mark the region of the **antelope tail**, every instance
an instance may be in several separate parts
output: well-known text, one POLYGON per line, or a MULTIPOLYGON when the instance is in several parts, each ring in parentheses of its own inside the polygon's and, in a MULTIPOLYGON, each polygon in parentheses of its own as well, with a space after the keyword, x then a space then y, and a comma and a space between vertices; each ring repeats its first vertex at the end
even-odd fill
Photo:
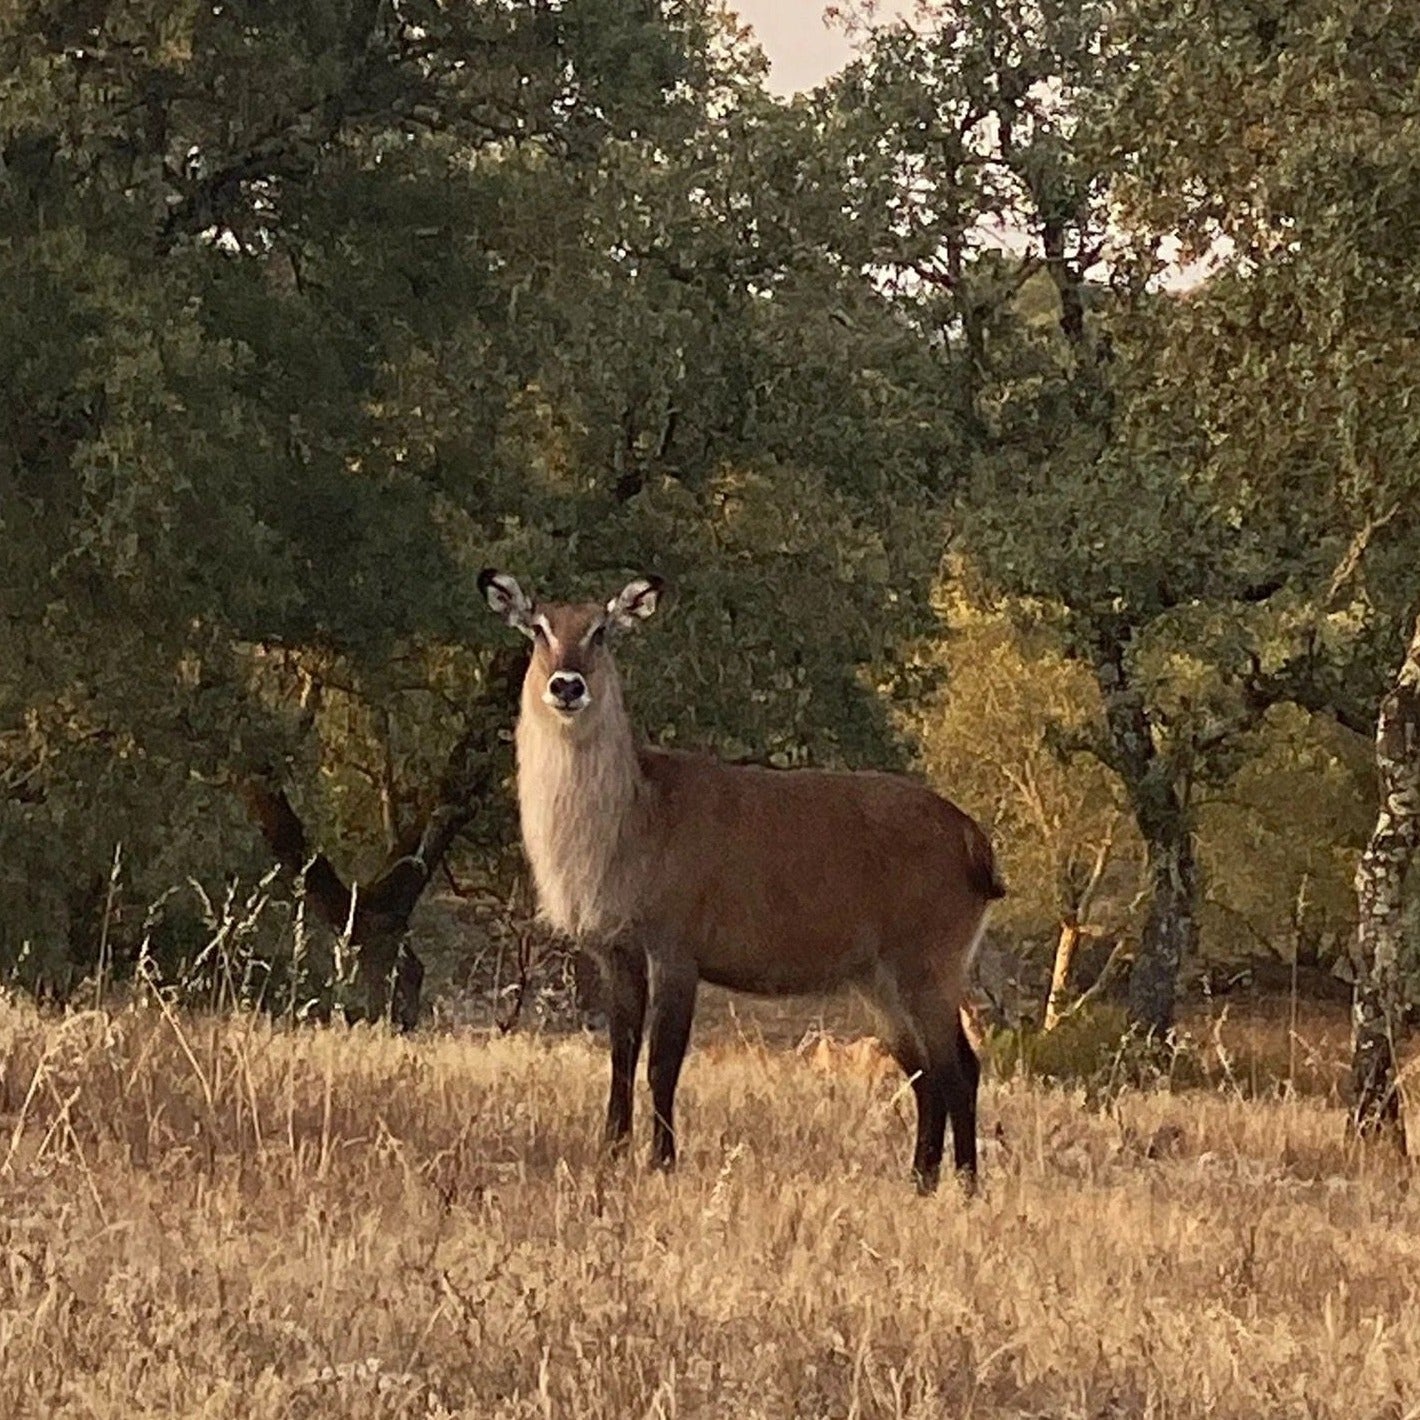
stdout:
POLYGON ((967 854, 971 887, 988 902, 1004 898, 1008 893, 999 871, 989 837, 972 821, 967 828, 967 854))

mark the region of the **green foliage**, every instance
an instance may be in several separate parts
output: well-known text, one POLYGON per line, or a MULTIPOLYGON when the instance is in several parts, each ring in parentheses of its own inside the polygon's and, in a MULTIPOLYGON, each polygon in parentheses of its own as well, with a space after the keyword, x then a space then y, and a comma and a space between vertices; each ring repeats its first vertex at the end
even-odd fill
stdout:
POLYGON ((1209 431, 1210 457, 1240 510, 1251 518, 1281 506, 1294 521, 1298 543, 1314 539, 1349 576, 1334 589, 1324 580, 1315 591, 1334 605, 1352 604, 1379 655, 1393 662, 1396 607, 1411 599, 1417 479, 1417 426, 1409 375, 1415 332, 1407 294, 1417 286, 1415 178, 1420 168, 1420 136, 1414 124, 1412 75, 1420 49, 1420 22, 1411 6, 1346 2, 1267 7, 1220 5, 1201 34, 1171 7, 1141 2, 1123 7, 1120 40, 1137 58, 1130 80, 1117 93, 1109 134, 1120 145, 1117 190, 1136 230, 1178 232, 1193 251, 1215 251, 1220 273, 1176 309, 1175 357, 1161 370, 1157 396, 1209 431), (1144 109, 1173 114, 1167 143, 1157 126, 1136 127, 1144 109), (1363 560, 1341 556, 1360 534, 1363 560))
POLYGON ((1109 1075, 1117 1065, 1130 1029, 1122 1007, 1096 1006, 1066 1017, 1049 1033, 1030 1025, 994 1032, 989 1040, 989 1055, 993 1075, 1006 1081, 1019 1076, 1054 1083, 1093 1082, 1109 1075))
MULTIPOLYGON (((1178 308, 1175 356, 1160 372, 1153 400, 1207 431, 1210 463, 1229 504, 1250 521, 1281 519, 1293 528, 1297 546, 1323 555, 1294 580, 1293 620, 1309 644, 1284 677, 1300 705, 1330 708, 1356 730, 1373 733, 1381 695, 1396 676, 1417 601, 1413 568, 1420 545, 1420 430, 1413 399, 1416 188, 1420 159, 1413 77, 1420 58, 1420 21, 1412 6, 1345 2, 1286 6, 1220 5, 1200 29, 1172 7, 1141 2, 1121 7, 1119 41, 1135 59, 1108 124, 1118 158, 1117 190, 1126 220, 1139 232, 1177 231, 1194 252, 1212 252, 1220 272, 1178 308), (1169 132, 1136 126, 1144 111, 1170 113, 1169 132)), ((1352 939, 1358 993, 1358 1066, 1362 1020, 1376 1020, 1380 966, 1360 958, 1366 932, 1352 939)), ((1400 991, 1386 986, 1388 1027, 1370 1033, 1388 1057, 1400 991)), ((1388 862, 1398 898, 1407 862, 1388 862)), ((1393 820, 1390 804, 1371 820, 1378 834, 1393 820)))
MULTIPOLYGON (((1410 405, 1413 323, 1401 293, 1412 283, 1415 128, 1407 106, 1420 26, 1393 5, 1214 6, 1206 15, 1148 0, 1108 7, 972 0, 869 29, 860 58, 834 86, 846 190, 863 198, 845 259, 877 261, 907 318, 932 334, 971 439, 972 481, 957 510, 956 539, 976 602, 1005 609, 1025 632, 1044 626, 1097 683, 1099 719, 1057 739, 1103 763, 1121 787, 1146 852, 1151 896, 1130 1005, 1140 1023, 1167 1026, 1178 963, 1197 939, 1199 807, 1257 755, 1268 706, 1290 701, 1366 731, 1395 651, 1397 608, 1413 596, 1415 424, 1410 405), (1167 244, 1215 255, 1215 275, 1186 296, 1165 281, 1167 244), (986 229, 1006 225, 1014 237, 1010 254, 987 251, 986 229)), ((1334 884, 1337 864, 1313 864, 1304 875, 1334 884)))
POLYGON ((1293 706, 1279 706, 1269 717, 1253 751, 1228 783, 1205 798, 1199 813, 1200 850, 1209 883, 1202 912, 1203 941, 1211 961, 1236 961, 1273 954, 1330 972, 1344 956, 1355 921, 1354 868, 1372 822, 1370 752, 1365 743, 1321 717, 1310 717, 1293 706))

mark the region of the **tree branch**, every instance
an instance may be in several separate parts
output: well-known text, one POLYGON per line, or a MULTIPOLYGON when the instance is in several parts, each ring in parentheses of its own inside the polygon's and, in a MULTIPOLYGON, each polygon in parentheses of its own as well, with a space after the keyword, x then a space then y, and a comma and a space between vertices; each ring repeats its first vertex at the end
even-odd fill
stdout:
POLYGON ((1397 501, 1380 514, 1369 519, 1354 535, 1333 573, 1324 602, 1328 606, 1333 604, 1341 591, 1357 572, 1374 536, 1396 517, 1401 508, 1401 503, 1397 501))
POLYGON ((351 919, 351 891, 323 853, 308 856, 306 831, 284 791, 254 776, 238 782, 237 792, 280 867, 292 878, 303 883, 306 894, 328 925, 337 932, 343 932, 351 919))
MULTIPOLYGON (((494 786, 494 762, 479 728, 467 728, 451 749, 436 786, 422 813, 396 844, 389 861, 363 893, 369 910, 407 919, 434 873, 439 869, 457 837, 475 817, 494 786)), ((528 654, 524 647, 501 648, 490 663, 487 684, 515 706, 519 697, 528 654)))
POLYGON ((1057 1023, 1075 1015, 1101 996, 1121 974, 1124 966, 1132 960, 1132 954, 1127 937, 1121 937, 1116 943, 1092 985, 1067 1006, 1057 1013, 1057 1023))
POLYGON ((1089 755, 1113 773, 1123 775, 1123 766, 1116 746, 1105 728, 1095 725, 1068 730, 1057 723, 1050 723, 1044 729, 1044 740, 1047 747, 1059 760, 1066 761, 1078 755, 1089 755))
POLYGON ((1330 714, 1341 726, 1370 739, 1374 732, 1374 715, 1351 703, 1334 671, 1325 667, 1317 653, 1313 635, 1302 653, 1290 658, 1274 672, 1263 672, 1257 652, 1250 652, 1250 668, 1242 686, 1247 709, 1241 718, 1247 727, 1255 726, 1273 705, 1291 703, 1314 714, 1330 714))
POLYGON ((1112 855, 1114 839, 1119 820, 1117 813, 1110 821, 1104 837, 1096 846, 1096 853, 1088 878, 1079 893, 1074 908, 1076 919, 1082 925, 1087 921, 1095 895, 1103 879, 1104 873, 1112 855))

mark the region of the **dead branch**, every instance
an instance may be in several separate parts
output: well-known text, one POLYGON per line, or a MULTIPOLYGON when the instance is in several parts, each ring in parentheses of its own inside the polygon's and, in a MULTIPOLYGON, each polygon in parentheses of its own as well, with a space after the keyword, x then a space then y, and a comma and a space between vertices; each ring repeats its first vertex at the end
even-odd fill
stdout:
POLYGON ((1070 1018, 1100 997, 1122 973, 1123 967, 1132 960, 1132 952, 1127 938, 1121 938, 1114 947, 1093 984, 1070 1004, 1057 1012, 1057 1022, 1070 1018))

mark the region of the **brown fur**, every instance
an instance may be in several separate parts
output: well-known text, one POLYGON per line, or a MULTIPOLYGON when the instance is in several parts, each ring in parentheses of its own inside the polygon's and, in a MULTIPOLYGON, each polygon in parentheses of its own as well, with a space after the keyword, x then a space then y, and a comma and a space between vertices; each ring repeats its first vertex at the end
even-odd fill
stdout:
POLYGON ((513 624, 539 628, 524 685, 516 738, 521 826, 542 910, 553 926, 579 939, 605 962, 611 989, 614 1077, 608 1132, 619 1139, 629 1127, 630 1103, 624 1056, 634 1061, 650 978, 653 1087, 657 1077, 657 1026, 667 1040, 657 1110, 657 1155, 668 1164, 675 1154, 669 1109, 698 979, 757 995, 791 995, 854 987, 867 996, 884 1022, 884 1039, 901 1065, 919 1078, 918 1179, 925 1188, 935 1183, 942 1119, 951 1111, 958 1167, 974 1171, 975 1060, 959 1023, 972 957, 991 901, 1003 894, 988 838, 960 808, 907 777, 874 772, 786 771, 727 764, 705 755, 636 746, 613 659, 597 629, 616 624, 615 600, 607 606, 524 603, 513 624), (590 699, 570 715, 545 702, 550 677, 560 670, 582 676, 590 699))

